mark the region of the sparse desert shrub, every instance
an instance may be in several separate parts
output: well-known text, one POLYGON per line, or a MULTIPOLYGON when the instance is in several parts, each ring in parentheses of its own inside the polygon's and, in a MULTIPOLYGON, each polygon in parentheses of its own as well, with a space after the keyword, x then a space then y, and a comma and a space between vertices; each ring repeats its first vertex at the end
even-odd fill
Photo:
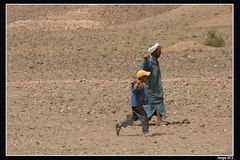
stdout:
POLYGON ((224 46, 225 43, 224 40, 220 34, 217 35, 216 30, 209 30, 207 34, 207 36, 205 40, 204 41, 204 45, 216 47, 220 47, 224 46))

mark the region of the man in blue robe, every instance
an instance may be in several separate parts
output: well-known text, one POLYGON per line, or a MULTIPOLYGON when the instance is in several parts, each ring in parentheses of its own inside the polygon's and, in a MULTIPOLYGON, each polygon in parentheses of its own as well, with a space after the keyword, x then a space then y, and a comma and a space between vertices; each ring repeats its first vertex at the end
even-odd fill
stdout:
POLYGON ((144 59, 140 67, 140 69, 146 70, 151 72, 151 74, 148 81, 145 86, 145 88, 146 100, 147 104, 143 106, 150 120, 156 113, 157 118, 157 122, 156 125, 160 125, 162 121, 162 119, 165 119, 167 115, 165 110, 163 94, 163 89, 161 80, 161 76, 160 67, 158 61, 159 56, 160 58, 161 53, 161 49, 160 45, 157 43, 148 49, 148 54, 144 55, 144 59))

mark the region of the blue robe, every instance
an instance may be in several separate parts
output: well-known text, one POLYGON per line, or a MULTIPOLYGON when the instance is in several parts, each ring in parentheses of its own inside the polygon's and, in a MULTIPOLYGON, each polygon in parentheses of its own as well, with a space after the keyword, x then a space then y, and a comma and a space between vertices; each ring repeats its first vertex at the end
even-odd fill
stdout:
POLYGON ((157 58, 151 55, 147 58, 144 58, 144 60, 139 68, 148 71, 152 72, 151 73, 149 77, 147 82, 146 82, 144 87, 145 91, 146 99, 146 105, 144 105, 144 108, 148 116, 148 118, 151 118, 154 114, 156 110, 160 112, 162 118, 166 118, 166 112, 164 104, 163 91, 162 83, 161 81, 161 77, 160 66, 159 66, 157 58))

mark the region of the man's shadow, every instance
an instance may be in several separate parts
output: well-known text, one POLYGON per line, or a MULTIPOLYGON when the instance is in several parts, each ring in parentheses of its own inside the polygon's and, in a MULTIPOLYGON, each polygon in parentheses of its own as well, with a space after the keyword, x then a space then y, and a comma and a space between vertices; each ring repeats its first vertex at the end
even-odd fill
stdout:
MULTIPOLYGON (((143 137, 150 137, 159 136, 168 135, 172 135, 175 133, 152 133, 154 134, 150 134, 143 137)), ((143 136, 140 134, 130 134, 132 135, 129 134, 127 135, 119 135, 122 136, 143 136)))
MULTIPOLYGON (((186 118, 182 120, 169 121, 165 121, 165 120, 161 122, 160 126, 166 125, 164 126, 173 125, 179 125, 186 124, 190 124, 190 121, 186 118)), ((131 126, 141 126, 142 124, 140 123, 136 123, 136 121, 132 123, 131 126)), ((149 126, 156 126, 156 122, 157 124, 156 120, 155 122, 151 122, 150 121, 149 126)), ((128 119, 132 116, 129 114, 125 116, 127 117, 126 118, 128 119)), ((155 110, 154 116, 157 116, 155 115, 157 114, 155 110)))
MULTIPOLYGON (((160 125, 161 126, 175 125, 190 124, 190 121, 187 119, 183 119, 182 121, 178 120, 172 121, 162 121, 160 125)), ((139 123, 134 122, 136 123, 132 123, 131 125, 134 126, 141 126, 142 124, 138 122, 139 123)), ((156 122, 152 122, 148 124, 150 125, 148 126, 156 126, 156 122)))

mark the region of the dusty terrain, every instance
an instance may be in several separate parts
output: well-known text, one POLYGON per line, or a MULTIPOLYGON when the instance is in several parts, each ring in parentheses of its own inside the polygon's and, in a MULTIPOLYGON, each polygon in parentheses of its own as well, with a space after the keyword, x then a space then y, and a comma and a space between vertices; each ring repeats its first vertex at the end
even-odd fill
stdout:
POLYGON ((232 18, 232 5, 188 5, 184 6, 174 5, 125 5, 121 6, 103 5, 69 5, 19 6, 9 5, 7 9, 7 147, 7 155, 221 155, 232 154, 233 150, 232 121, 232 18), (122 129, 119 136, 116 136, 114 126, 117 121, 122 121, 130 111, 130 94, 129 83, 132 77, 139 67, 144 52, 157 41, 162 45, 163 52, 159 60, 161 68, 165 102, 168 117, 167 121, 180 121, 187 118, 191 124, 150 126, 150 135, 146 137, 141 136, 141 126, 135 125, 122 129), (203 45, 203 41, 208 31, 213 28, 222 36, 226 43, 224 47, 216 48, 203 45))

